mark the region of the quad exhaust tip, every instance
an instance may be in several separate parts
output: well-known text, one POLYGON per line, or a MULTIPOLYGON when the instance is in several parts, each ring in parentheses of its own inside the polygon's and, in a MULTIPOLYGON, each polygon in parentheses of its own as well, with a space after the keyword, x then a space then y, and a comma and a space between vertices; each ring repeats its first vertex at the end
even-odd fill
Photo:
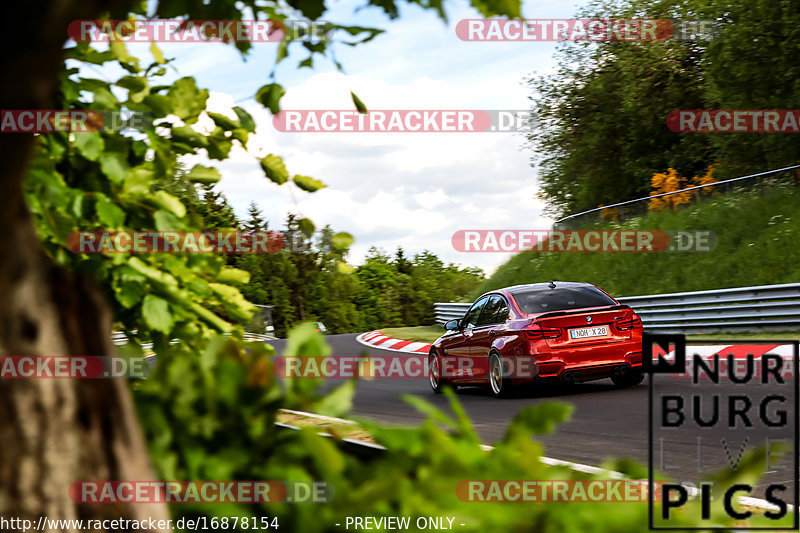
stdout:
POLYGON ((573 383, 575 382, 576 374, 574 371, 567 371, 561 375, 561 380, 565 383, 573 383))
POLYGON ((614 368, 613 373, 614 376, 622 376, 628 373, 628 369, 627 365, 621 365, 614 368))
MULTIPOLYGON (((564 383, 571 384, 576 383, 580 381, 580 375, 578 371, 567 371, 560 375, 560 380, 564 383)), ((615 377, 619 377, 624 375, 628 373, 630 369, 627 365, 617 365, 611 370, 611 375, 615 377)))

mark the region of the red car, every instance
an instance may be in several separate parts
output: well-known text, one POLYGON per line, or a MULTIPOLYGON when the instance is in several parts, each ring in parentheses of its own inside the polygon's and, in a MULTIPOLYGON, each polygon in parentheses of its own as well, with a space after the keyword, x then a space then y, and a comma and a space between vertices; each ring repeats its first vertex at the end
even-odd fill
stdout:
POLYGON ((604 291, 589 283, 553 281, 546 283, 519 285, 490 292, 481 296, 461 319, 451 320, 445 324, 446 333, 433 343, 429 358, 429 379, 433 390, 438 393, 446 385, 488 384, 493 395, 497 397, 507 396, 514 386, 527 382, 552 381, 572 383, 609 378, 618 386, 632 386, 642 382, 642 321, 629 306, 621 304, 604 291))

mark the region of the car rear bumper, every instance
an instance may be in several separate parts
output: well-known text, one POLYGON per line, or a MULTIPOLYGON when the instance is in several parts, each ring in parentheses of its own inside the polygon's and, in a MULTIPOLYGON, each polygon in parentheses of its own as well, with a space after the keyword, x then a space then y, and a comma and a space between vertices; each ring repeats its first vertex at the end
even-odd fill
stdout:
POLYGON ((534 356, 536 360, 536 377, 542 379, 557 379, 564 382, 576 382, 607 378, 617 374, 621 374, 636 370, 642 370, 642 354, 640 345, 631 346, 631 343, 620 343, 625 345, 611 348, 584 350, 579 350, 561 353, 551 353, 534 356))

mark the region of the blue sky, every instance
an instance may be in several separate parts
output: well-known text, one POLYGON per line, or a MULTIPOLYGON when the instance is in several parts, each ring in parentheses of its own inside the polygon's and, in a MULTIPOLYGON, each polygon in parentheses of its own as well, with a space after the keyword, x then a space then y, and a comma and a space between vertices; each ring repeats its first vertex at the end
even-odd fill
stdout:
MULTIPOLYGON (((231 46, 213 43, 166 43, 159 46, 167 57, 175 57, 179 76, 191 75, 212 94, 208 105, 215 111, 231 114, 232 105, 242 105, 254 115, 258 129, 245 150, 234 150, 229 162, 212 162, 224 175, 218 186, 226 194, 240 217, 245 215, 249 201, 255 201, 275 228, 282 225, 288 211, 310 217, 319 227, 328 224, 357 238, 348 260, 358 264, 371 245, 393 252, 400 245, 410 254, 429 249, 448 262, 478 266, 490 272, 509 258, 507 253, 457 253, 449 241, 458 229, 543 229, 552 222, 542 215, 543 203, 536 198, 536 174, 520 133, 280 133, 272 128, 271 115, 251 98, 258 88, 269 81, 278 45, 271 43, 256 44, 245 59, 231 46), (278 187, 265 179, 255 159, 271 152, 283 156, 291 173, 313 176, 329 186, 311 195, 291 185, 278 187)), ((357 11, 362 1, 329 1, 325 21, 385 28, 386 33, 361 46, 335 46, 336 57, 344 66, 344 73, 337 72, 331 61, 317 60, 313 69, 295 67, 308 53, 298 45, 277 69, 275 79, 289 90, 282 100, 283 109, 352 109, 349 91, 354 91, 372 109, 528 109, 529 92, 523 80, 534 74, 545 74, 554 70, 555 43, 515 42, 463 42, 455 36, 455 25, 460 19, 480 16, 462 0, 445 3, 449 21, 445 24, 434 12, 403 4, 400 18, 392 22, 374 7, 357 11)), ((550 0, 523 4, 524 18, 572 18, 584 2, 550 0)), ((146 45, 129 46, 136 55, 147 56, 146 45)))

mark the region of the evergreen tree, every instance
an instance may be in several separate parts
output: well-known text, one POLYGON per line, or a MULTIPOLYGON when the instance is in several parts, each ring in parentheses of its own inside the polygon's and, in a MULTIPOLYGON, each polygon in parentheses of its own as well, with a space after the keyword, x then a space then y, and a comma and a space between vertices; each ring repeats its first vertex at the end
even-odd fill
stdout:
POLYGON ((202 186, 203 196, 202 215, 206 229, 215 230, 237 228, 238 224, 235 214, 226 197, 220 192, 216 192, 213 185, 208 184, 202 186))
POLYGON ((247 231, 266 231, 268 228, 268 224, 263 217, 263 214, 255 202, 251 200, 248 209, 248 219, 243 228, 247 231))

